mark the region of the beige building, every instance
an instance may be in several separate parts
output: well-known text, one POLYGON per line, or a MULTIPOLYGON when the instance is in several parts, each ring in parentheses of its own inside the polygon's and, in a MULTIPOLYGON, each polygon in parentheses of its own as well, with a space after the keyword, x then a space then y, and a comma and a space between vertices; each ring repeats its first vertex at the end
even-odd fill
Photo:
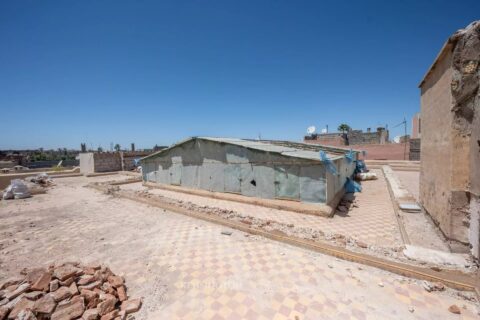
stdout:
POLYGON ((427 213, 432 217, 448 240, 453 251, 470 250, 477 259, 480 255, 480 238, 479 234, 480 224, 480 107, 479 84, 480 72, 478 67, 480 58, 480 22, 478 21, 453 34, 446 42, 419 86, 421 90, 421 155, 420 200, 427 213))

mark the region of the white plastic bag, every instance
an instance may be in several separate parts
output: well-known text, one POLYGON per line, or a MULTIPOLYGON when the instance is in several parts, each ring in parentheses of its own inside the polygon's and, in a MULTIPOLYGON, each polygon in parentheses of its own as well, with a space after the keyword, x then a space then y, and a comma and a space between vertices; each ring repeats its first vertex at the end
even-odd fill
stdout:
POLYGON ((22 199, 30 197, 31 195, 28 189, 28 188, 23 181, 18 179, 15 179, 11 181, 11 183, 12 191, 15 199, 22 199))
POLYGON ((14 195, 12 190, 12 186, 10 185, 4 190, 3 195, 3 200, 7 200, 15 198, 14 197, 14 195))
POLYGON ((356 178, 356 180, 364 181, 369 180, 374 180, 378 179, 376 173, 370 172, 366 172, 362 173, 357 173, 356 178))

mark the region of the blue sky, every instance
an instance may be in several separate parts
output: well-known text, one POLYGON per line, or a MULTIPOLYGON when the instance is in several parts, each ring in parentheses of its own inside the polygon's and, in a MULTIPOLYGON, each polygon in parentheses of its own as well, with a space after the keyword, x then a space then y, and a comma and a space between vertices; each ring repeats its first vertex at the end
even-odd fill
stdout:
MULTIPOLYGON (((151 148, 154 144, 167 145, 186 137, 199 135, 254 138, 301 140, 308 126, 336 128, 342 121, 357 129, 387 125, 391 128, 406 117, 410 128, 410 118, 420 109, 418 84, 449 34, 480 17, 480 1, 156 1, 2 1, 0 5, 0 148, 79 148, 81 141, 93 148, 109 148, 111 142, 127 146, 134 141, 138 148, 151 148)), ((391 136, 400 134, 403 128, 392 129, 391 136)))

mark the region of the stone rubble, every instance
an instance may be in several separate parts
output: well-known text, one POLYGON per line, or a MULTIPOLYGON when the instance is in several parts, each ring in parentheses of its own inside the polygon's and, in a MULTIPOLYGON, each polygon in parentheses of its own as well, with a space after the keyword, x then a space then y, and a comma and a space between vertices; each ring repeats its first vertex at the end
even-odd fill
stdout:
POLYGON ((61 265, 26 270, 22 270, 23 277, 9 280, 0 285, 0 320, 12 320, 16 319, 31 320, 68 320, 73 319, 96 320, 117 320, 126 319, 127 314, 137 312, 141 307, 143 299, 128 299, 127 291, 123 277, 117 276, 107 267, 100 265, 91 265, 83 266, 75 262, 69 262, 61 265))

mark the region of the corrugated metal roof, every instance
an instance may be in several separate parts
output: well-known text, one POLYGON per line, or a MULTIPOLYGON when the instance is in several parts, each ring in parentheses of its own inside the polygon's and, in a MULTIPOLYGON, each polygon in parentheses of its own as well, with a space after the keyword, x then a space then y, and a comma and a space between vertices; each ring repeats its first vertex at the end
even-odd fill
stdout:
MULTIPOLYGON (((277 153, 285 156, 305 159, 321 161, 320 156, 318 151, 312 151, 310 145, 292 142, 292 146, 285 146, 289 142, 282 141, 282 144, 275 144, 274 141, 268 142, 262 141, 248 140, 233 138, 200 137, 193 137, 181 141, 168 148, 161 150, 141 159, 144 160, 161 154, 180 145, 192 140, 198 139, 241 146, 247 148, 267 152, 277 153), (306 145, 303 149, 302 145, 306 145)), ((317 146, 327 154, 328 158, 332 160, 344 157, 345 153, 349 150, 345 150, 338 148, 331 148, 327 146, 317 146)))

